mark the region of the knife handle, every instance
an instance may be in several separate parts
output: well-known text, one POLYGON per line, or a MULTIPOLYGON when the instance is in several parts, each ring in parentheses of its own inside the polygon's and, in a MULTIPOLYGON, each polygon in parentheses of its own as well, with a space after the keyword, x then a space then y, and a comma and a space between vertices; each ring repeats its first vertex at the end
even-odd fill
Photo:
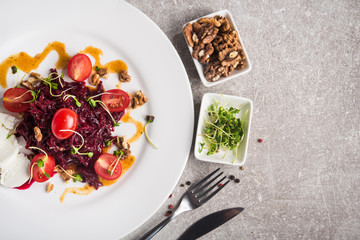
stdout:
POLYGON ((155 236, 160 230, 170 222, 173 216, 174 215, 170 216, 165 219, 153 228, 146 233, 146 234, 142 236, 139 240, 148 240, 155 236))

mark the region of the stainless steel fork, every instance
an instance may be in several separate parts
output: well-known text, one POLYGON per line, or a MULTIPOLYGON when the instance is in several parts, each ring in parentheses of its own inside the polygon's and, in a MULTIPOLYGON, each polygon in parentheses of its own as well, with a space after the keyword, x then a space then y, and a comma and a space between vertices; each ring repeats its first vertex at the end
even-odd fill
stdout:
POLYGON ((187 190, 182 199, 180 203, 175 209, 176 209, 173 214, 161 222, 156 226, 140 238, 142 240, 146 240, 150 239, 156 235, 160 230, 174 218, 178 215, 186 211, 192 210, 197 208, 201 206, 209 200, 221 190, 224 186, 228 184, 230 180, 227 181, 223 184, 220 183, 227 177, 225 175, 219 180, 211 186, 210 185, 220 177, 223 173, 222 171, 214 177, 209 181, 207 180, 220 170, 220 168, 218 168, 187 190), (212 191, 215 187, 217 190, 212 191))

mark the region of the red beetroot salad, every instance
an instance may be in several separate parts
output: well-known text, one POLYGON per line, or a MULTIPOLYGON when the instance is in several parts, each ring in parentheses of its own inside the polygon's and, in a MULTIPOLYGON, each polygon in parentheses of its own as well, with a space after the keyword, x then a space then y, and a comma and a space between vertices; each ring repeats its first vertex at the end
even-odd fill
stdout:
MULTIPOLYGON (((110 141, 115 138, 111 134, 114 129, 114 122, 104 108, 98 104, 93 108, 87 101, 88 98, 103 93, 104 89, 101 81, 95 89, 91 89, 85 85, 85 82, 67 82, 57 73, 56 69, 50 69, 51 78, 55 80, 51 82, 57 84, 57 89, 52 88, 46 83, 42 81, 34 90, 38 95, 37 101, 30 104, 30 108, 24 112, 24 119, 20 123, 16 129, 16 136, 23 136, 26 141, 26 148, 33 146, 42 149, 55 159, 55 164, 60 166, 65 169, 71 166, 75 166, 78 173, 82 176, 83 182, 87 182, 90 186, 94 186, 96 189, 102 185, 94 169, 94 163, 102 153, 102 149, 106 146, 104 141, 110 141), (51 123, 55 112, 62 108, 67 108, 76 112, 78 116, 78 126, 76 131, 84 137, 84 144, 80 151, 93 153, 92 157, 72 153, 72 146, 79 147, 82 143, 81 137, 77 134, 73 134, 70 138, 62 140, 57 139, 53 134, 51 130, 51 123), (36 126, 40 128, 42 136, 42 141, 36 141, 34 130, 36 126), (82 106, 78 106, 73 98, 64 98, 64 95, 74 95, 82 106), (59 95, 63 94, 58 97, 52 95, 59 95)), ((124 114, 124 111, 111 113, 115 121, 118 122, 124 114)), ((100 100, 101 96, 92 98, 95 100, 100 100)), ((36 155, 39 151, 32 149, 36 155)))

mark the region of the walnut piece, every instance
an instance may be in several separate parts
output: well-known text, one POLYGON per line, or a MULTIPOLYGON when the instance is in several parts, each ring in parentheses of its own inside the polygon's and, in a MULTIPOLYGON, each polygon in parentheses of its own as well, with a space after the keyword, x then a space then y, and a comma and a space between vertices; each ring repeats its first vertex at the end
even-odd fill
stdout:
POLYGON ((21 85, 28 89, 33 90, 35 89, 33 85, 28 81, 21 81, 21 85))
POLYGON ((58 165, 57 167, 56 165, 54 170, 58 173, 59 173, 62 178, 67 182, 65 183, 69 183, 71 178, 69 175, 74 176, 72 175, 76 174, 75 170, 75 166, 73 165, 70 166, 66 168, 68 169, 64 170, 68 173, 65 173, 58 165))
POLYGON ((119 81, 122 82, 130 82, 131 80, 131 76, 129 75, 127 70, 123 70, 119 72, 119 81))
POLYGON ((39 143, 41 141, 43 137, 40 129, 38 126, 35 126, 34 128, 35 138, 39 143))
POLYGON ((135 109, 136 108, 143 105, 147 102, 147 98, 141 90, 138 91, 132 96, 131 101, 131 105, 130 103, 131 108, 135 109))
POLYGON ((199 21, 198 19, 198 23, 202 24, 205 23, 211 24, 218 28, 221 26, 221 22, 219 22, 216 18, 212 17, 210 18, 201 18, 199 21))
POLYGON ((100 82, 100 75, 97 73, 95 73, 90 79, 89 84, 94 85, 92 86, 97 86, 100 82))
POLYGON ((209 24, 205 24, 200 30, 198 36, 198 37, 200 40, 200 44, 204 44, 212 42, 216 36, 219 30, 217 29, 219 28, 215 28, 214 25, 209 24))
POLYGON ((130 145, 127 141, 125 136, 121 137, 117 137, 117 142, 115 144, 122 153, 122 156, 121 154, 120 159, 125 159, 129 157, 131 153, 130 149, 130 145))
POLYGON ((97 72, 98 75, 99 73, 100 77, 107 79, 108 77, 108 69, 106 68, 100 68, 97 72))
POLYGON ((46 191, 47 193, 51 192, 54 188, 54 185, 53 184, 49 182, 47 186, 47 190, 46 191))
POLYGON ((189 45, 189 46, 193 47, 194 46, 194 42, 192 38, 193 28, 192 30, 192 25, 193 24, 189 23, 184 27, 184 31, 183 29, 185 37, 189 45))
POLYGON ((194 58, 199 60, 200 63, 204 63, 208 62, 210 57, 213 53, 214 52, 214 48, 213 48, 212 44, 208 43, 209 44, 205 44, 197 45, 195 46, 193 52, 193 56, 194 58))

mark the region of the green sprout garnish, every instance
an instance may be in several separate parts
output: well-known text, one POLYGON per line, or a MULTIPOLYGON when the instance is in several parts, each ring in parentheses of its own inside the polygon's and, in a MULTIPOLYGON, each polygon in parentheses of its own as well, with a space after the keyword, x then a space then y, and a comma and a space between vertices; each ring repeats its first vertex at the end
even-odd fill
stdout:
POLYGON ((148 142, 156 149, 158 149, 158 148, 150 139, 147 133, 146 126, 147 128, 148 124, 153 123, 155 118, 154 116, 146 115, 146 118, 145 119, 147 122, 144 127, 144 130, 145 136, 148 142))
POLYGON ((16 74, 18 70, 19 69, 15 66, 13 66, 11 67, 12 73, 12 74, 16 74))
POLYGON ((51 176, 47 173, 46 173, 44 169, 41 168, 44 167, 46 160, 47 162, 48 156, 48 155, 43 149, 36 147, 31 146, 31 147, 28 148, 31 149, 35 149, 41 151, 45 156, 44 160, 40 159, 36 162, 31 165, 30 172, 30 177, 28 183, 31 183, 31 181, 33 177, 33 169, 35 165, 39 165, 37 166, 42 170, 44 175, 49 179, 50 177, 51 176))
POLYGON ((23 102, 21 103, 33 103, 37 99, 40 92, 40 90, 37 91, 39 92, 36 92, 32 90, 28 90, 21 95, 14 98, 14 99, 18 99, 23 97, 24 96, 28 93, 30 93, 32 96, 32 100, 23 102))
POLYGON ((121 154, 117 156, 117 159, 110 164, 108 169, 108 173, 112 176, 116 167, 118 164, 120 160, 120 156, 121 157, 123 153, 120 149, 121 154), (113 167, 111 170, 112 165, 113 167), (114 164, 115 162, 115 166, 114 164))
POLYGON ((95 70, 98 71, 100 70, 100 67, 99 66, 95 66, 95 70))
POLYGON ((80 174, 76 174, 72 177, 74 177, 73 180, 75 183, 77 181, 82 182, 83 180, 83 179, 80 174))
POLYGON ((66 174, 71 178, 72 178, 74 182, 79 181, 79 182, 83 181, 83 179, 80 174, 77 174, 71 175, 63 168, 59 165, 56 166, 59 168, 66 174))
POLYGON ((79 135, 82 141, 82 143, 79 147, 75 147, 73 144, 71 151, 72 154, 84 155, 90 157, 90 158, 93 156, 93 152, 86 152, 82 153, 78 151, 83 147, 83 146, 85 142, 83 136, 79 133, 75 131, 68 129, 64 129, 59 131, 67 131, 72 132, 78 135, 78 137, 79 135))
POLYGON ((38 168, 39 166, 40 168, 44 166, 44 161, 41 159, 37 161, 38 168))
POLYGON ((203 150, 205 146, 205 143, 203 142, 198 143, 200 144, 199 152, 200 154, 203 150))
POLYGON ((235 157, 233 163, 236 161, 238 148, 244 138, 244 124, 242 120, 237 116, 241 110, 241 108, 236 108, 232 107, 228 108, 221 106, 215 100, 215 104, 211 104, 208 110, 208 120, 204 119, 205 126, 202 130, 202 135, 204 139, 204 144, 200 143, 200 148, 199 152, 201 152, 205 145, 208 150, 206 154, 208 155, 212 155, 219 152, 221 148, 226 151, 223 157, 224 158, 228 151, 234 151, 235 157))
POLYGON ((106 94, 104 93, 94 96, 90 97, 86 100, 90 105, 91 107, 95 108, 97 103, 108 113, 112 120, 114 125, 113 126, 115 127, 120 126, 120 123, 116 122, 109 110, 105 103, 100 100, 94 100, 93 98, 97 97, 103 94, 106 94))
POLYGON ((117 156, 115 157, 120 157, 124 154, 123 151, 119 150, 117 150, 113 152, 113 155, 117 156))
POLYGON ((64 94, 63 100, 65 101, 69 98, 73 98, 73 100, 74 100, 76 105, 79 107, 81 107, 81 103, 77 100, 76 96, 72 95, 70 95, 66 94, 65 96, 64 94))

